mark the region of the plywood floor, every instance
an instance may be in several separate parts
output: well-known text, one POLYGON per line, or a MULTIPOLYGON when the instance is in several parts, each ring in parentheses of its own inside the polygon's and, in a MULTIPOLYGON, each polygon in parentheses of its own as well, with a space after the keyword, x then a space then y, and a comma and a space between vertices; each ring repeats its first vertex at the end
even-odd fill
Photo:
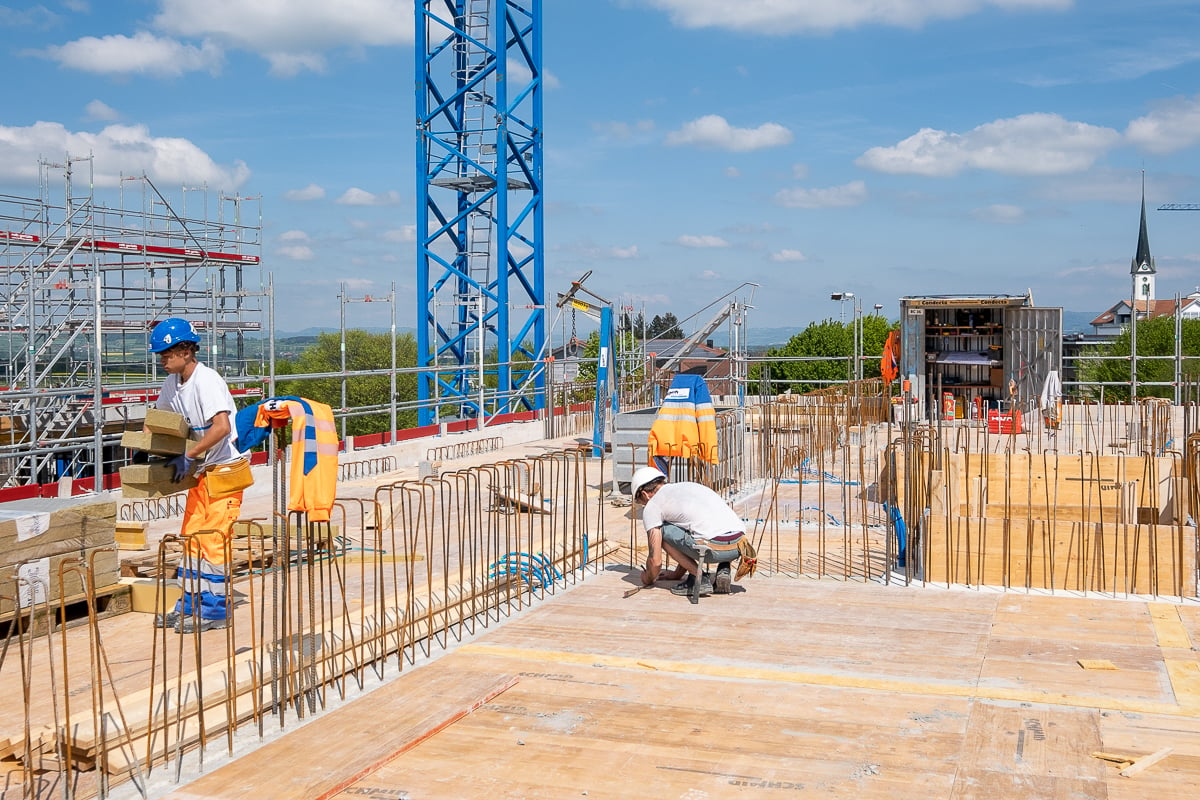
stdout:
POLYGON ((1200 783, 1200 606, 1009 594, 760 577, 694 606, 660 588, 622 597, 634 578, 613 567, 378 690, 170 793, 176 800, 307 798, 398 800, 402 798, 771 798, 776 797, 937 798, 1190 798, 1200 783), (1170 747, 1172 753, 1134 777, 1120 777, 1121 766, 1092 756, 1100 751, 1140 758, 1170 747), (1112 669, 1084 669, 1079 661, 1111 664, 1112 669))

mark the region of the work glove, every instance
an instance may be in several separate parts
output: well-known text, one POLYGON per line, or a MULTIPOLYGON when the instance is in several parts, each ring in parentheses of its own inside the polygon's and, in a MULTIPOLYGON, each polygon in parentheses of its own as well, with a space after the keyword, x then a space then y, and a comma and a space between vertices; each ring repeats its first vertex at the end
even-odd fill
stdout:
POLYGON ((175 457, 168 462, 176 470, 172 482, 177 483, 182 482, 186 477, 190 476, 195 465, 196 460, 186 455, 186 453, 175 457))

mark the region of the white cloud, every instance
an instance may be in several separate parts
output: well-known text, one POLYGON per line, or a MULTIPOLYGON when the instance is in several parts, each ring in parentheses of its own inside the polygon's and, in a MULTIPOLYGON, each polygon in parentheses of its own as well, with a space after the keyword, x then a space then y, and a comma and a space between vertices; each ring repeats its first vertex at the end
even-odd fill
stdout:
POLYGON ((384 232, 383 240, 396 243, 411 243, 416 241, 416 225, 406 225, 396 229, 392 229, 384 232))
POLYGON ((753 129, 731 127, 725 118, 718 115, 706 115, 683 125, 679 130, 668 133, 666 143, 671 146, 692 145, 715 148, 738 152, 745 152, 786 145, 792 142, 794 136, 788 129, 776 123, 765 123, 753 129))
POLYGON ((356 187, 352 187, 344 192, 335 202, 342 205, 363 206, 378 206, 395 205, 400 202, 400 196, 398 192, 392 191, 376 194, 371 193, 365 190, 356 187))
POLYGON ((989 206, 972 210, 972 216, 980 221, 1001 224, 1016 224, 1024 221, 1026 217, 1025 211, 1022 207, 1006 204, 994 204, 989 206))
POLYGON ((924 128, 894 146, 871 148, 855 161, 856 165, 886 173, 945 177, 954 175, 965 169, 977 169, 1016 175, 1056 175, 1087 170, 1102 155, 1120 142, 1121 134, 1109 128, 1069 121, 1056 114, 1033 113, 987 123, 962 134, 924 128))
POLYGON ((310 240, 308 234, 303 231, 297 230, 290 230, 283 233, 279 236, 280 241, 289 242, 306 242, 310 240))
POLYGON ((637 245, 632 245, 628 247, 616 247, 610 248, 607 252, 610 257, 615 259, 624 260, 634 259, 638 257, 639 253, 639 249, 637 245))
MULTIPOLYGON (((532 73, 525 64, 512 58, 506 58, 507 76, 511 92, 513 86, 525 87, 532 78, 532 73)), ((560 80, 543 66, 542 74, 543 90, 562 88, 560 80)))
POLYGON ((102 74, 140 74, 158 77, 177 77, 189 72, 206 70, 214 74, 219 71, 223 57, 221 49, 206 39, 199 47, 167 38, 161 38, 147 32, 138 32, 134 36, 112 35, 101 37, 86 37, 61 45, 48 47, 41 53, 63 66, 87 72, 102 74))
POLYGON ((120 118, 120 113, 111 107, 99 100, 93 100, 85 106, 85 118, 94 121, 113 121, 120 118))
POLYGON ((50 26, 59 20, 58 15, 41 5, 37 5, 20 10, 5 6, 0 6, 0 28, 8 28, 27 27, 42 28, 50 26))
POLYGON ((98 133, 69 131, 57 122, 38 122, 28 127, 0 127, 0 176, 30 182, 37 180, 37 164, 40 156, 47 153, 94 154, 95 181, 98 186, 118 186, 121 176, 145 174, 158 184, 202 184, 221 189, 238 189, 248 178, 251 172, 240 160, 231 166, 220 165, 188 139, 152 136, 145 125, 108 125, 98 133))
POLYGON ((321 54, 310 52, 270 52, 262 55, 270 64, 270 73, 278 77, 293 77, 304 71, 320 74, 326 72, 326 60, 321 54))
POLYGON ((802 33, 824 33, 866 25, 882 25, 916 28, 930 21, 960 18, 990 8, 1012 11, 1060 11, 1072 8, 1073 0, 808 0, 802 3, 791 0, 740 0, 733 12, 727 0, 642 0, 643 4, 666 11, 676 25, 688 28, 713 27, 771 35, 802 33))
POLYGON ((307 245, 293 245, 289 246, 280 247, 277 252, 282 256, 295 261, 310 261, 314 259, 315 255, 311 247, 307 245))
POLYGON ((709 235, 683 235, 677 238, 676 243, 684 247, 705 249, 718 248, 724 248, 729 246, 728 242, 720 237, 709 235))
POLYGON ((287 190, 283 196, 287 200, 304 202, 323 198, 325 194, 324 188, 316 184, 311 183, 302 189, 297 189, 287 190))
POLYGON ((325 68, 321 51, 339 47, 408 45, 413 41, 412 0, 256 0, 161 0, 161 11, 153 20, 158 29, 177 36, 212 39, 226 46, 260 54, 269 61, 274 74, 291 75, 303 70, 319 72, 325 68))
POLYGON ((1126 129, 1125 135, 1128 140, 1143 149, 1156 154, 1167 154, 1190 147, 1200 141, 1200 94, 1189 98, 1178 98, 1162 103, 1150 113, 1131 121, 1126 129))
POLYGON ((792 177, 798 180, 806 180, 809 174, 809 169, 808 165, 801 163, 792 164, 791 173, 792 171, 792 177))
POLYGON ((784 207, 811 209, 829 207, 850 207, 859 205, 865 201, 868 195, 865 183, 861 181, 853 181, 844 185, 817 189, 794 188, 781 190, 775 194, 775 201, 784 207))
POLYGON ((799 262, 806 261, 807 257, 800 251, 792 249, 783 249, 770 254, 770 260, 774 262, 799 262))
POLYGON ((741 177, 741 173, 739 169, 735 167, 730 166, 723 169, 723 173, 726 177, 733 178, 737 178, 741 177))
POLYGON ((721 275, 717 272, 712 270, 703 270, 698 276, 699 279, 708 281, 720 279, 721 275))

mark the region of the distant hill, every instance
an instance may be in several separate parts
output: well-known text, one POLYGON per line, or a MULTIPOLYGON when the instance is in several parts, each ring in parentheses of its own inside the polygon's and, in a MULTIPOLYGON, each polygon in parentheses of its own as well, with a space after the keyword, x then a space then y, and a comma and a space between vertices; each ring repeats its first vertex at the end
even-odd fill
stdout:
POLYGON ((1079 311, 1070 311, 1064 310, 1062 313, 1062 325, 1064 334, 1075 333, 1092 333, 1093 330, 1089 322, 1100 315, 1101 311, 1091 311, 1087 312, 1079 311))
POLYGON ((746 344, 748 348, 757 348, 776 347, 784 345, 794 336, 802 331, 802 327, 756 327, 752 325, 748 329, 746 335, 746 344))

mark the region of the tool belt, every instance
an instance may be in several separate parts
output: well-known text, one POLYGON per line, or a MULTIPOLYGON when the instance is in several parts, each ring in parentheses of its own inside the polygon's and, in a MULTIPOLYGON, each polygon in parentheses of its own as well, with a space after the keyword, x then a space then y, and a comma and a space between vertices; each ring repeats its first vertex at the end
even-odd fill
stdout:
POLYGON ((737 543, 740 555, 738 567, 736 571, 736 579, 739 580, 746 576, 753 577, 757 568, 757 553, 756 549, 750 541, 748 535, 741 538, 737 543))
POLYGON ((757 553, 747 534, 741 534, 739 538, 733 539, 725 539, 728 535, 697 540, 705 545, 719 561, 731 561, 735 558, 732 554, 736 551, 739 562, 736 572, 737 579, 747 576, 753 576, 757 567, 757 553))
POLYGON ((210 467, 205 470, 206 486, 209 496, 213 499, 221 499, 242 491, 253 484, 253 478, 249 460, 244 458, 236 461, 210 467))

